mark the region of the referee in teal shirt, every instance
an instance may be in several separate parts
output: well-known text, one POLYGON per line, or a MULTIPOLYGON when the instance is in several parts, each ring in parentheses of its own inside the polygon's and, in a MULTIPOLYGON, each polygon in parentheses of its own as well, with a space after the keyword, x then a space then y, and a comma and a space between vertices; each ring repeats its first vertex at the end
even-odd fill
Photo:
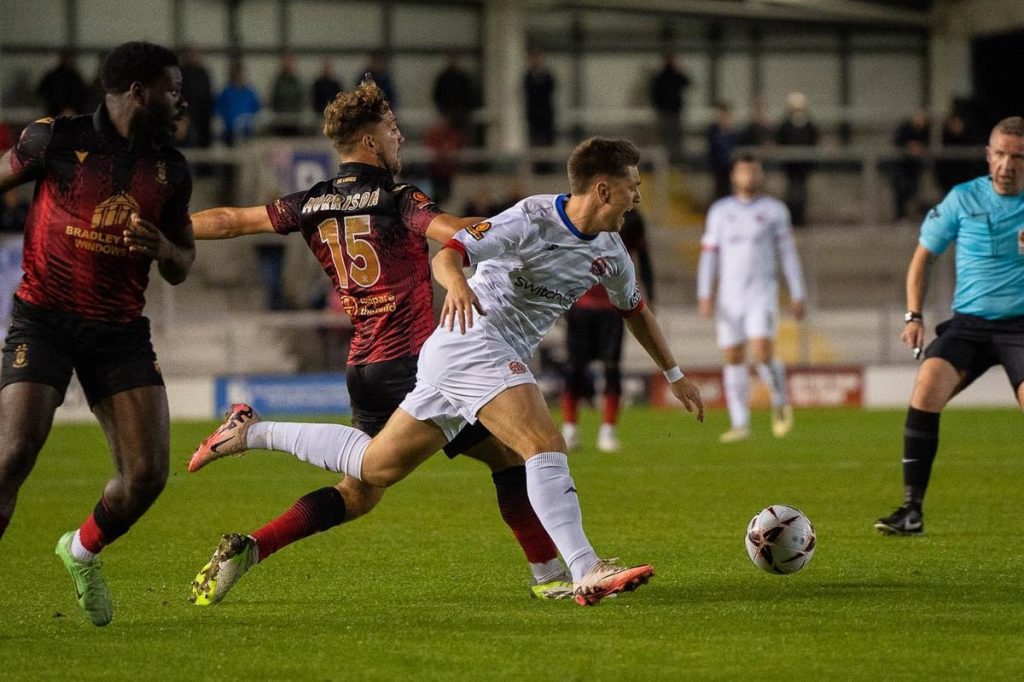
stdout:
POLYGON ((936 337, 927 347, 916 378, 905 423, 903 459, 904 505, 875 523, 876 530, 888 535, 920 535, 924 530, 922 506, 938 444, 940 413, 950 399, 994 365, 1003 365, 1019 403, 1024 407, 1024 117, 1007 117, 993 128, 986 151, 989 174, 958 185, 925 217, 919 243, 909 265, 906 282, 907 310, 901 340, 919 356, 926 336, 922 311, 933 261, 955 241, 956 286, 952 307, 954 317, 936 326, 936 337))

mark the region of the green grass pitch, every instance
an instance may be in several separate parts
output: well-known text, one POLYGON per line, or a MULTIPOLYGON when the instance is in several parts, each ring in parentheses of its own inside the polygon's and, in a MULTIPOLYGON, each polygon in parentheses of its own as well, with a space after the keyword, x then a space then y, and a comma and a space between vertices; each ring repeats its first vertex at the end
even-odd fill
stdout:
MULTIPOLYGON (((214 423, 178 423, 172 433, 172 475, 163 496, 133 530, 103 553, 116 616, 109 628, 95 629, 76 608, 71 581, 52 552, 58 536, 79 524, 91 509, 111 468, 102 435, 97 425, 56 427, 21 495, 13 522, 0 544, 0 667, 2 679, 425 679, 577 680, 728 679, 1019 679, 1024 667, 1024 576, 1021 537, 1024 526, 1024 422, 1016 411, 953 410, 944 415, 941 446, 926 510, 925 538, 886 538, 872 531, 872 521, 900 502, 901 411, 798 410, 795 432, 783 441, 770 438, 766 414, 755 414, 755 437, 746 443, 721 447, 715 437, 726 428, 724 413, 712 413, 704 426, 682 414, 630 408, 621 419, 622 454, 603 454, 588 446, 570 457, 590 538, 601 555, 654 564, 657 575, 647 587, 591 608, 529 600, 526 563, 498 514, 489 475, 480 463, 436 457, 390 492, 372 516, 287 548, 247 575, 221 606, 200 608, 186 602, 186 588, 224 531, 249 531, 281 512, 300 495, 337 479, 278 453, 255 453, 187 475, 186 457, 214 423), (817 555, 804 571, 787 578, 762 573, 749 562, 742 541, 752 514, 771 503, 795 504, 811 516, 818 533, 817 555)), ((584 412, 583 438, 594 441, 597 415, 584 412)))

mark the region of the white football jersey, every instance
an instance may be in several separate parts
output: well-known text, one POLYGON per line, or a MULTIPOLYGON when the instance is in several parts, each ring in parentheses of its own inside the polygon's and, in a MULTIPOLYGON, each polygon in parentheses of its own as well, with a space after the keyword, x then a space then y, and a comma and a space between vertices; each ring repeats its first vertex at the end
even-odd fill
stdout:
MULTIPOLYGON (((761 196, 748 203, 732 196, 716 201, 709 210, 701 246, 703 250, 717 252, 718 288, 717 296, 719 304, 731 307, 762 298, 774 301, 778 296, 777 274, 780 256, 791 298, 801 300, 805 297, 803 278, 794 243, 789 212, 784 203, 770 196, 761 196)), ((701 272, 698 277, 698 297, 710 296, 713 273, 701 272)))
POLYGON ((556 321, 580 296, 598 282, 604 285, 614 306, 624 312, 636 310, 642 302, 632 262, 618 233, 602 232, 592 237, 580 233, 567 217, 564 208, 569 195, 536 195, 525 199, 487 221, 458 232, 454 237, 464 248, 470 263, 478 267, 469 282, 487 314, 478 321, 488 334, 492 329, 526 361, 532 356, 543 337, 556 321))

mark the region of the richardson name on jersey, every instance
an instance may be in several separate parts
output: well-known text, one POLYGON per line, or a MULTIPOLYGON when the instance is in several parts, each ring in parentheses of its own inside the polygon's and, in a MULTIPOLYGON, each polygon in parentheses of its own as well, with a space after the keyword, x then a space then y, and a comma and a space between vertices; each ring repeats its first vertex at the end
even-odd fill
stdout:
POLYGON ((572 292, 568 293, 548 288, 546 285, 536 283, 520 275, 516 275, 514 282, 515 286, 524 290, 535 297, 558 302, 567 307, 571 307, 578 299, 581 294, 572 292))
POLYGON ((378 205, 380 197, 380 191, 379 187, 370 192, 358 192, 350 195, 330 194, 317 197, 313 197, 306 201, 301 210, 302 214, 307 214, 325 210, 338 211, 347 211, 361 209, 378 205))

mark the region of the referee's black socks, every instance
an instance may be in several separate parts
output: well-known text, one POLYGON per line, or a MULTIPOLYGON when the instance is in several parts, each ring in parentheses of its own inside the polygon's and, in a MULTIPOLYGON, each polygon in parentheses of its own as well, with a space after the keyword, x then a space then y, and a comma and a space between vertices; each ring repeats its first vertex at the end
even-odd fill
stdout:
POLYGON ((904 452, 902 461, 905 492, 905 504, 920 510, 929 480, 938 445, 940 413, 927 412, 910 407, 906 416, 904 435, 904 452))

